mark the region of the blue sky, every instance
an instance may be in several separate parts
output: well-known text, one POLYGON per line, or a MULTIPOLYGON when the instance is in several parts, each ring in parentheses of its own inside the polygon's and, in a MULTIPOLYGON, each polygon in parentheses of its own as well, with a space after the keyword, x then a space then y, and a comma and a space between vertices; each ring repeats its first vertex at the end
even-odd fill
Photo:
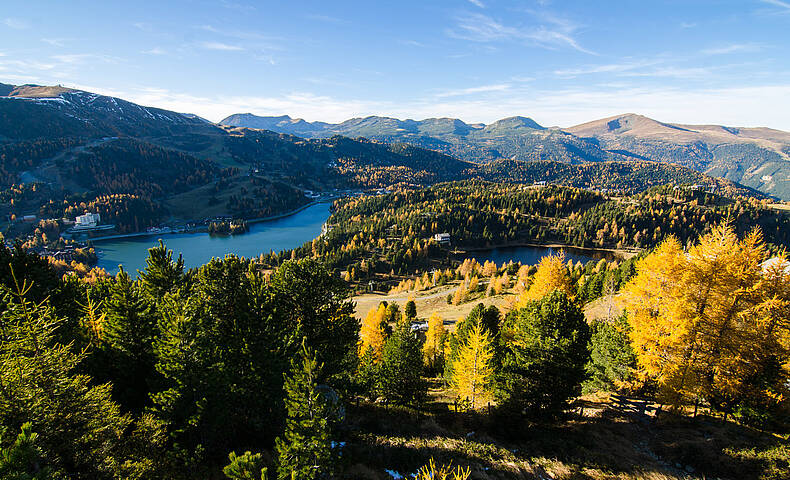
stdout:
POLYGON ((387 2, 371 1, 255 1, 233 0, 87 2, 73 1, 18 2, 0 15, 0 82, 60 84, 118 96, 147 105, 195 113, 216 121, 231 113, 250 112, 262 115, 288 114, 310 120, 336 121, 372 114, 412 118, 451 116, 470 122, 489 122, 512 115, 530 116, 543 125, 567 126, 619 113, 636 112, 669 122, 761 126, 790 130, 790 0, 687 1, 566 1, 432 0, 387 2))

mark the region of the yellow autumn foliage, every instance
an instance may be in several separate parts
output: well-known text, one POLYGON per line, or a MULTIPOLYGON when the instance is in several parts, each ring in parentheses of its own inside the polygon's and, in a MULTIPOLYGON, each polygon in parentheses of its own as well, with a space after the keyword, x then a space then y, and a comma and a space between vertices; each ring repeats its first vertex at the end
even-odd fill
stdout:
POLYGON ((785 258, 778 258, 766 263, 768 252, 757 229, 740 241, 731 226, 720 225, 685 252, 677 240, 670 238, 637 265, 637 275, 624 289, 623 302, 629 313, 632 344, 637 355, 639 370, 644 379, 657 382, 665 401, 676 405, 703 398, 719 410, 730 411, 741 402, 770 398, 789 399, 788 382, 790 378, 790 275, 785 258))
POLYGON ((465 343, 461 346, 458 357, 453 366, 452 385, 459 397, 469 402, 472 409, 477 408, 490 398, 490 386, 494 372, 492 364, 493 352, 491 344, 491 338, 478 322, 469 334, 465 343))
POLYGON ((565 263, 564 252, 556 255, 552 254, 543 257, 538 265, 537 270, 533 278, 532 283, 526 291, 521 294, 517 303, 517 307, 521 307, 532 301, 538 300, 555 290, 559 290, 569 295, 572 293, 571 283, 565 263))
POLYGON ((383 351, 384 337, 383 325, 385 324, 387 316, 387 308, 381 303, 377 309, 372 309, 366 316, 362 323, 360 330, 360 338, 359 355, 362 356, 369 349, 373 350, 376 359, 381 360, 383 351))
POLYGON ((435 312, 428 318, 428 329, 426 333, 426 339, 422 349, 426 365, 430 368, 435 368, 439 365, 444 354, 444 345, 447 333, 444 324, 443 318, 435 312))

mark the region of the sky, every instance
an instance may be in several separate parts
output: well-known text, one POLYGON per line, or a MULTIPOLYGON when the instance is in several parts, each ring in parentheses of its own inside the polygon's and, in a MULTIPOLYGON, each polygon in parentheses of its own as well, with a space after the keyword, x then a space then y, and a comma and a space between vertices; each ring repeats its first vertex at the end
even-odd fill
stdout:
POLYGON ((157 0, 113 1, 54 0, 18 3, 0 13, 0 83, 58 84, 116 96, 141 104, 197 114, 215 122, 233 113, 279 115, 333 122, 374 114, 406 118, 455 117, 471 123, 487 123, 513 115, 529 116, 544 126, 569 126, 631 111, 666 122, 769 127, 790 130, 790 0, 685 1, 466 0, 334 1, 157 0))

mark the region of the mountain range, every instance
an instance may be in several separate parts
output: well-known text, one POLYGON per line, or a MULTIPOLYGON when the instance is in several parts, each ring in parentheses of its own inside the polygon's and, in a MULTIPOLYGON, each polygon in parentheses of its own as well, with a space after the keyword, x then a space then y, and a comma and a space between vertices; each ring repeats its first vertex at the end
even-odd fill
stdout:
MULTIPOLYGON (((418 122, 376 117, 349 121, 338 125, 305 122, 288 118, 234 117, 246 126, 215 124, 193 115, 140 105, 121 99, 58 86, 16 85, 0 84, 0 216, 40 215, 45 218, 72 217, 86 211, 96 211, 123 231, 135 231, 170 220, 176 222, 222 215, 255 218, 281 213, 307 203, 304 190, 375 189, 469 179, 532 183, 539 180, 585 188, 639 191, 662 184, 706 184, 731 194, 762 197, 760 192, 727 180, 711 177, 680 164, 647 161, 642 154, 626 155, 604 145, 605 134, 600 141, 557 129, 546 129, 528 118, 514 117, 488 125, 473 125, 451 119, 435 119, 418 122)), ((774 134, 778 145, 782 132, 774 134)))
POLYGON ((367 138, 385 142, 401 142, 439 151, 473 163, 486 163, 502 159, 533 161, 556 161, 574 164, 588 162, 642 160, 681 165, 709 175, 728 179, 783 199, 790 199, 790 133, 767 128, 741 128, 712 125, 685 125, 660 122, 640 115, 629 113, 586 123, 568 128, 545 128, 528 117, 509 117, 490 124, 468 124, 458 119, 434 118, 417 121, 374 116, 347 120, 341 123, 309 122, 287 116, 263 117, 247 114, 236 114, 223 119, 219 124, 263 129, 310 138, 325 138, 335 135, 367 138))

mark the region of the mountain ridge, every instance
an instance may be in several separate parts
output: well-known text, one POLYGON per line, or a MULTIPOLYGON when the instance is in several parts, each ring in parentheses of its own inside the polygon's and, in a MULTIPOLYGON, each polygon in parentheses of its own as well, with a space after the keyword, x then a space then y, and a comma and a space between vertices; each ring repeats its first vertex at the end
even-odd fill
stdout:
MULTIPOLYGON (((532 161, 559 161, 573 164, 594 161, 615 161, 644 160, 681 165, 714 176, 722 177, 784 199, 790 199, 790 133, 766 127, 735 127, 719 125, 698 125, 662 122, 637 113, 625 113, 564 128, 545 128, 530 118, 518 116, 508 117, 489 124, 469 124, 459 119, 449 118, 416 120, 402 120, 391 117, 370 116, 350 119, 340 123, 305 122, 301 134, 307 138, 322 138, 333 135, 370 138, 386 142, 401 142, 439 151, 469 161, 482 164, 501 159, 532 161)), ((232 116, 222 120, 220 124, 244 124, 244 119, 232 116)), ((270 117, 259 117, 249 114, 246 119, 254 118, 261 122, 270 117)), ((268 124, 276 132, 281 127, 276 124, 268 124)))

